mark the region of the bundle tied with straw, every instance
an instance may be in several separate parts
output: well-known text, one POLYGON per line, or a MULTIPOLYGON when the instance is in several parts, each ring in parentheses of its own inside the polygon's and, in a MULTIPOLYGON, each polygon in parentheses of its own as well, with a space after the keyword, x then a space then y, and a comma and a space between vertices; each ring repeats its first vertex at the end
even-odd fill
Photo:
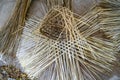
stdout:
POLYGON ((8 57, 10 57, 15 58, 16 56, 17 49, 18 47, 22 32, 24 24, 25 24, 25 20, 26 14, 31 2, 31 0, 16 0, 16 4, 12 14, 9 19, 4 26, 1 32, 0 33, 0 52, 8 57))
MULTIPOLYGON (((112 63, 116 60, 114 46, 115 48, 114 40, 110 37, 108 37, 112 35, 111 34, 107 34, 102 24, 107 18, 103 18, 104 14, 106 8, 102 7, 101 3, 92 8, 90 12, 86 13, 83 17, 73 12, 72 11, 70 7, 61 5, 62 2, 61 3, 53 2, 54 6, 49 7, 52 3, 51 1, 53 0, 46 0, 46 6, 48 6, 48 10, 49 10, 41 21, 36 21, 35 19, 31 19, 31 22, 39 23, 37 25, 33 25, 28 21, 26 28, 31 31, 30 27, 33 27, 34 34, 30 33, 31 34, 29 38, 33 40, 34 41, 29 43, 30 45, 34 44, 31 48, 30 46, 26 48, 26 54, 24 55, 19 55, 18 58, 20 62, 22 67, 24 67, 25 72, 29 75, 30 78, 38 78, 38 80, 104 80, 98 75, 100 74, 104 74, 104 72, 108 72, 112 71, 111 67, 113 66, 112 63), (32 39, 34 39, 34 37, 38 37, 37 41, 32 39), (37 27, 36 29, 34 28, 37 27)), ((108 0, 104 0, 103 2, 105 1, 107 5, 111 5, 108 0)), ((66 1, 64 0, 55 0, 57 1, 66 1)), ((108 26, 104 26, 105 29, 108 26)), ((27 32, 29 31, 24 31, 27 32)))

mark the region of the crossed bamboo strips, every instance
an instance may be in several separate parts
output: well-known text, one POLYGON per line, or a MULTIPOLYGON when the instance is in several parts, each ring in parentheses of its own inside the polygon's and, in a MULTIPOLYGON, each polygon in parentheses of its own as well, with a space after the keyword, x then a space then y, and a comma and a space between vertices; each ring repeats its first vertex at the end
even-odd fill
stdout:
MULTIPOLYGON (((34 46, 30 47, 26 47, 26 55, 19 55, 18 58, 22 66, 31 78, 35 78, 36 77, 40 80, 104 80, 100 78, 98 74, 103 73, 107 71, 112 71, 111 68, 113 65, 112 66, 112 62, 116 61, 116 59, 114 55, 115 51, 114 50, 114 41, 109 37, 107 37, 112 35, 107 33, 103 31, 105 30, 102 26, 102 21, 107 20, 107 18, 101 18, 101 16, 105 16, 106 15, 102 13, 105 13, 104 9, 105 8, 100 5, 99 5, 95 7, 89 12, 83 16, 78 15, 70 11, 68 8, 59 6, 54 7, 51 9, 49 11, 40 23, 38 21, 34 20, 31 19, 32 22, 37 22, 38 24, 37 29, 35 29, 34 26, 28 21, 29 26, 28 25, 27 24, 26 28, 31 31, 32 30, 28 27, 33 27, 34 29, 32 31, 35 30, 35 34, 29 33, 28 31, 24 31, 32 35, 28 38, 33 39, 38 36, 38 40, 33 40, 33 42, 28 43, 34 46)), ((105 4, 111 5, 107 0, 105 4)), ((110 14, 108 10, 108 13, 110 14)), ((107 28, 107 26, 104 27, 107 28)))
POLYGON ((25 19, 28 8, 30 5, 31 0, 16 0, 16 4, 12 14, 9 19, 4 26, 4 27, 0 33, 0 52, 7 56, 8 57, 15 57, 16 55, 17 50, 21 36, 23 28, 25 21, 25 19))

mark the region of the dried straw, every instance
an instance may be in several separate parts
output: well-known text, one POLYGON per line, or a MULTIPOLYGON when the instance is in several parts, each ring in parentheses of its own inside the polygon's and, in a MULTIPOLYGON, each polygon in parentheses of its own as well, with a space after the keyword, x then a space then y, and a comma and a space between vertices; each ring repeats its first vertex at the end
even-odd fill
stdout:
POLYGON ((119 46, 120 48, 120 13, 119 15, 120 11, 120 1, 116 0, 108 0, 104 1, 101 1, 100 5, 102 10, 103 10, 103 13, 99 14, 102 15, 101 18, 102 19, 104 20, 101 22, 102 27, 101 28, 105 33, 106 34, 107 34, 109 38, 113 39, 114 43, 115 45, 116 43, 115 50, 119 52, 120 50, 119 46))
POLYGON ((72 9, 72 4, 73 0, 45 0, 46 6, 47 4, 48 9, 50 9, 55 6, 59 6, 57 5, 62 6, 69 8, 71 11, 72 9))
POLYGON ((17 0, 16 3, 13 13, 10 17, 9 19, 4 26, 4 27, 0 33, 0 52, 9 57, 15 57, 16 55, 17 50, 21 36, 24 24, 25 24, 25 20, 26 14, 31 2, 31 0, 17 0))
MULTIPOLYGON (((18 57, 22 66, 23 67, 24 67, 26 73, 32 78, 36 77, 40 80, 102 80, 99 76, 98 74, 111 71, 112 62, 116 61, 116 59, 114 55, 115 51, 114 50, 114 42, 111 38, 107 37, 112 35, 111 34, 107 34, 105 33, 103 28, 107 28, 107 26, 102 27, 102 23, 106 20, 108 19, 102 17, 107 15, 105 14, 105 10, 110 9, 112 8, 105 8, 100 4, 100 5, 93 8, 92 8, 91 12, 88 13, 83 16, 78 15, 70 11, 69 7, 63 7, 59 6, 51 8, 49 11, 37 27, 38 28, 33 30, 35 30, 35 34, 33 34, 29 37, 33 37, 30 39, 34 39, 35 37, 39 37, 36 43, 36 40, 32 43, 29 44, 37 43, 34 45, 31 47, 26 48, 28 52, 26 55, 21 55, 18 57), (104 33, 99 33, 99 32, 103 32, 104 33)), ((105 0, 108 6, 112 4, 108 2, 110 1, 105 0)), ((27 23, 31 27, 35 27, 29 22, 27 23)), ((31 18, 32 22, 36 22, 39 23, 39 22, 33 19, 33 21, 31 18)), ((25 27, 29 29, 28 25, 25 27)), ((54 5, 51 2, 50 5, 54 5)), ((106 12, 110 12, 108 11, 106 11, 106 12)), ((110 18, 113 19, 113 17, 110 18)), ((118 3, 114 4, 115 5, 118 3)), ((108 15, 111 13, 107 14, 108 15)))

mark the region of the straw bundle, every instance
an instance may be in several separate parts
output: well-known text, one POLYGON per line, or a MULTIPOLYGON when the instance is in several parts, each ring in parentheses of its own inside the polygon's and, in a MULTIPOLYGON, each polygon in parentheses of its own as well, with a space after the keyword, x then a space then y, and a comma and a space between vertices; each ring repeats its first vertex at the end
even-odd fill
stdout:
POLYGON ((108 36, 109 38, 113 39, 114 43, 115 45, 116 43, 115 50, 119 52, 120 50, 119 46, 120 48, 120 13, 119 15, 120 11, 120 1, 114 0, 108 0, 106 1, 101 1, 101 2, 100 6, 103 8, 101 8, 103 11, 104 12, 100 14, 102 15, 101 18, 103 18, 102 22, 101 23, 102 27, 101 28, 108 36))
MULTIPOLYGON (((31 25, 31 22, 33 22, 38 23, 36 28, 35 28, 31 31, 35 31, 34 35, 30 32, 31 35, 28 37, 34 41, 32 42, 28 42, 29 46, 31 43, 32 47, 27 47, 25 50, 29 52, 24 55, 19 55, 18 58, 19 59, 21 64, 25 71, 31 78, 35 78, 36 77, 40 80, 103 80, 98 75, 98 74, 111 71, 112 63, 112 62, 116 61, 115 54, 113 53, 116 53, 114 49, 115 46, 114 41, 110 36, 114 35, 113 34, 109 34, 105 31, 107 28, 107 26, 103 26, 103 22, 107 24, 109 24, 108 18, 105 18, 106 16, 105 12, 107 12, 107 16, 108 14, 109 16, 110 12, 106 10, 112 9, 109 7, 103 7, 102 3, 99 4, 101 5, 98 5, 91 9, 91 12, 87 13, 83 16, 81 16, 77 14, 72 12, 69 7, 66 6, 62 7, 58 4, 60 6, 55 6, 51 8, 40 22, 33 19, 30 20, 32 21, 27 23, 26 28, 30 29, 29 26, 32 27, 36 27, 36 25, 31 25), (33 40, 36 37, 37 37, 37 40, 33 40)), ((105 3, 109 6, 111 6, 110 0, 105 0, 105 3)), ((112 20, 115 17, 111 17, 112 20)), ((113 8, 114 6, 118 4, 114 4, 113 8)), ((114 12, 114 9, 111 10, 114 12)))
POLYGON ((16 54, 18 46, 20 39, 20 37, 22 33, 22 31, 25 21, 26 14, 31 1, 32 0, 17 0, 16 3, 15 8, 12 15, 11 15, 9 19, 4 26, 4 27, 0 33, 0 52, 7 56, 8 57, 12 57, 12 58, 16 56, 16 54))

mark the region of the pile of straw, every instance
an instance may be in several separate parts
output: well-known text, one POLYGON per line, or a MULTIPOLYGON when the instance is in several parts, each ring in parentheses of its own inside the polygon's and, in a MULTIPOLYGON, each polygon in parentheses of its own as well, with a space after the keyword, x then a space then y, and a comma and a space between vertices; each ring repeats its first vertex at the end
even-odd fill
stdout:
MULTIPOLYGON (((43 19, 41 23, 33 19, 33 23, 34 21, 38 23, 37 28, 36 30, 35 28, 35 34, 31 35, 32 39, 34 39, 33 37, 38 37, 37 43, 35 39, 35 41, 36 45, 34 45, 31 47, 27 48, 28 53, 25 54, 27 55, 21 55, 18 57, 22 66, 27 74, 32 78, 36 77, 40 80, 44 80, 42 79, 49 80, 100 80, 102 79, 99 76, 100 73, 108 72, 112 71, 111 67, 113 66, 112 63, 117 60, 116 59, 115 55, 116 51, 114 49, 115 46, 114 41, 110 36, 111 36, 111 34, 107 34, 104 28, 107 28, 107 26, 103 27, 103 22, 108 19, 107 18, 103 18, 105 12, 105 8, 101 6, 102 2, 98 5, 91 9, 91 12, 87 13, 83 16, 81 16, 77 14, 72 12, 69 8, 70 7, 62 6, 55 6, 50 9, 49 10, 46 15, 43 19)), ((110 5, 108 0, 107 2, 106 0, 106 4, 110 5)), ((32 27, 36 27, 34 26, 32 25, 32 27)))
POLYGON ((96 5, 90 9, 90 12, 88 12, 81 16, 74 12, 73 7, 74 5, 72 4, 73 0, 44 0, 45 5, 42 5, 43 11, 43 12, 47 11, 46 15, 45 16, 44 15, 42 20, 32 19, 30 18, 26 23, 25 20, 28 8, 30 7, 31 0, 17 0, 15 8, 13 14, 8 21, 0 33, 0 52, 2 52, 5 56, 14 58, 16 57, 16 53, 18 53, 17 57, 21 65, 24 69, 24 70, 28 75, 31 79, 38 78, 38 80, 104 80, 98 75, 106 73, 104 72, 110 72, 112 71, 113 63, 117 60, 115 56, 115 53, 119 53, 120 49, 119 47, 120 45, 120 23, 119 25, 120 18, 119 11, 120 13, 119 7, 120 9, 120 2, 116 0, 103 0, 97 5, 96 5), (26 39, 22 46, 22 42, 20 45, 20 41, 24 41, 22 38, 21 40, 21 35, 28 39, 26 39), (25 47, 25 46, 28 42, 29 47, 25 47), (23 54, 24 50, 27 51, 23 54), (31 41, 29 43, 29 40, 33 40, 31 41), (22 49, 21 51, 19 50, 22 49))
POLYGON ((26 14, 31 2, 31 0, 17 0, 16 3, 15 7, 12 14, 9 19, 4 26, 2 30, 1 32, 0 30, 0 52, 8 57, 10 57, 15 58, 16 56, 17 49, 18 47, 22 32, 24 24, 25 24, 25 20, 26 14))

